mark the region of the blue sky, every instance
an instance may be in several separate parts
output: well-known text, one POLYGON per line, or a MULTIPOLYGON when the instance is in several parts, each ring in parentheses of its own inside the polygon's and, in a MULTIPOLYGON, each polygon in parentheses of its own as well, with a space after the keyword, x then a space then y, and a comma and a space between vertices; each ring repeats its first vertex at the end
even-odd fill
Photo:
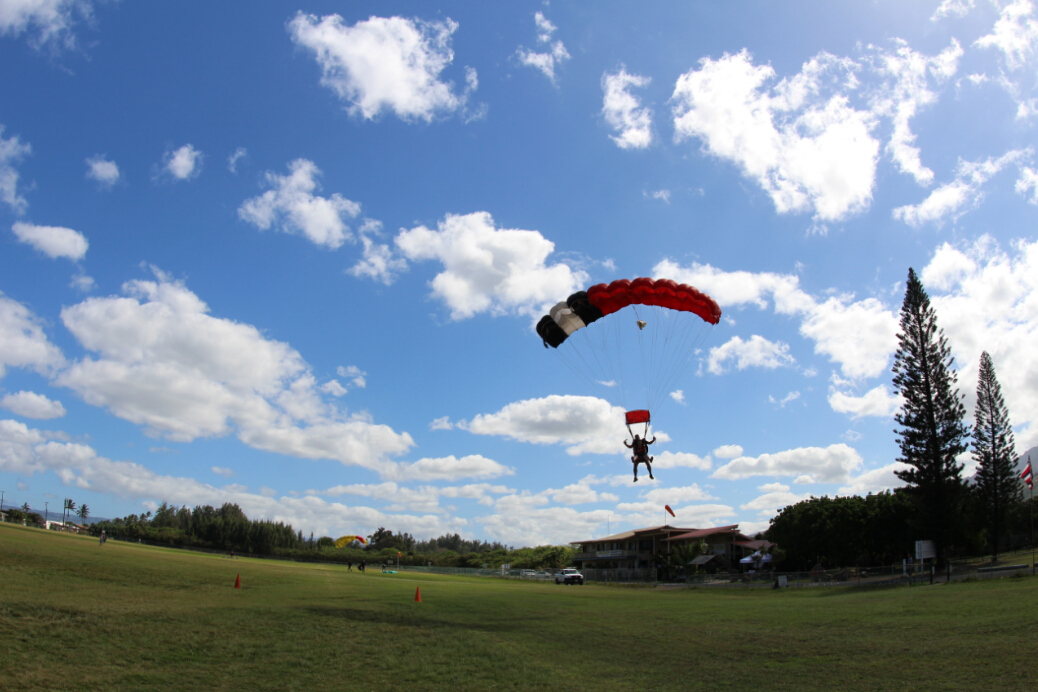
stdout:
MULTIPOLYGON (((146 3, 51 0, 0 0, 0 487, 15 504, 87 503, 95 516, 119 516, 158 505, 239 503, 249 516, 282 520, 319 535, 367 534, 382 526, 426 538, 449 532, 516 545, 566 542, 662 521, 668 503, 685 527, 740 523, 747 532, 762 529, 779 508, 812 495, 864 493, 898 485, 890 369, 907 270, 920 272, 953 348, 970 416, 980 353, 992 353, 1022 450, 1038 444, 1038 236, 1038 13, 1033 2, 717 3, 413 3, 146 3), (643 405, 568 369, 561 353, 545 350, 532 327, 550 305, 591 284, 640 276, 671 278, 711 294, 724 313, 695 350, 658 354, 680 366, 653 411, 657 479, 632 483, 621 407, 643 405)), ((634 316, 618 312, 614 321, 633 333, 634 316)), ((623 389, 638 393, 641 373, 633 372, 623 389)))

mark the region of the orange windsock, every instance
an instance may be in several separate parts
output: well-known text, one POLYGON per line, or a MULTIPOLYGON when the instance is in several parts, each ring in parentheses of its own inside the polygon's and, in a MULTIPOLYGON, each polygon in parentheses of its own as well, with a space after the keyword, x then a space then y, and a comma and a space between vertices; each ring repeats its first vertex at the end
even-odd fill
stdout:
POLYGON ((665 505, 666 510, 672 517, 676 517, 675 513, 669 505, 665 505))

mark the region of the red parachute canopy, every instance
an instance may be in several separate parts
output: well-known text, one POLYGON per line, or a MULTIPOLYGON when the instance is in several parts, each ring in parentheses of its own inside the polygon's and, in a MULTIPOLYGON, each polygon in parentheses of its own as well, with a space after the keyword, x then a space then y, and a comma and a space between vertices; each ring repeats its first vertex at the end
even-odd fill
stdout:
POLYGON ((647 410, 633 410, 625 412, 626 424, 628 425, 651 422, 650 419, 650 412, 647 410))

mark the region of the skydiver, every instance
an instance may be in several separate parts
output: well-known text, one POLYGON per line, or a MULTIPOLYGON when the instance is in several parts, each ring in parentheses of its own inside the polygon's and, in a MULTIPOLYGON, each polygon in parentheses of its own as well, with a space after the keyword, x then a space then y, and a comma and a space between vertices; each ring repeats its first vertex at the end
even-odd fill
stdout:
POLYGON ((638 465, 643 462, 648 470, 650 479, 654 479, 651 468, 651 463, 655 458, 648 456, 648 446, 656 442, 655 435, 651 441, 642 438, 635 433, 633 443, 628 443, 625 438, 624 445, 633 450, 633 454, 631 458, 633 464, 634 478, 634 482, 638 481, 637 473, 638 465))

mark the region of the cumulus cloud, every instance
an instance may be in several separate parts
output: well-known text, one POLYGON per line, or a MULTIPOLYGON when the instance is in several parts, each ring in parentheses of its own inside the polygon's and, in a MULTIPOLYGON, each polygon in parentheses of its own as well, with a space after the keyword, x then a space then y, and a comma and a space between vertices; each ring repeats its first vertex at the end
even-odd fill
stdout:
POLYGON ((739 445, 724 445, 713 450, 714 457, 715 456, 722 459, 731 459, 739 457, 743 455, 744 449, 739 445))
POLYGON ((537 32, 537 42, 548 50, 542 53, 519 46, 516 56, 522 65, 533 67, 539 70, 554 84, 556 80, 555 68, 563 62, 571 57, 560 39, 552 43, 551 37, 558 28, 539 11, 534 16, 537 32))
POLYGON ((709 373, 720 375, 726 372, 726 366, 731 362, 739 371, 751 367, 760 367, 768 369, 791 365, 796 361, 788 353, 789 345, 781 342, 772 342, 758 335, 754 335, 746 342, 737 336, 733 337, 723 345, 711 348, 707 360, 709 373))
POLYGON ((356 366, 352 365, 348 366, 339 366, 336 371, 339 376, 348 379, 353 387, 361 388, 365 388, 367 383, 366 381, 367 373, 356 366))
POLYGON ((266 172, 265 178, 270 190, 257 197, 246 200, 238 209, 238 215, 243 220, 265 231, 273 226, 286 233, 302 235, 316 244, 335 249, 351 238, 350 231, 342 217, 353 218, 360 214, 360 205, 343 197, 337 193, 328 198, 313 194, 320 188, 317 179, 322 173, 313 162, 305 159, 297 159, 289 164, 289 175, 281 176, 271 171, 266 172))
POLYGON ((745 504, 739 506, 742 510, 756 510, 763 516, 772 516, 784 507, 795 504, 809 498, 809 494, 798 495, 790 492, 790 486, 779 483, 772 483, 757 487, 763 494, 745 504))
POLYGON ((304 458, 332 459, 392 475, 397 467, 387 459, 413 447, 412 437, 375 423, 362 413, 347 414, 323 398, 317 382, 299 353, 287 344, 265 338, 257 328, 210 315, 208 305, 183 285, 158 272, 156 281, 137 280, 125 283, 122 296, 92 298, 61 310, 62 322, 85 349, 96 355, 86 356, 64 369, 53 382, 72 389, 91 405, 103 407, 119 417, 144 427, 147 434, 182 441, 227 435, 235 430, 242 442, 258 449, 304 458))
POLYGON ((347 105, 349 112, 372 120, 385 111, 392 112, 405 121, 418 120, 431 121, 439 114, 449 114, 463 107, 470 93, 478 83, 475 70, 468 68, 466 72, 467 90, 461 95, 456 94, 453 83, 441 81, 440 74, 454 59, 450 38, 459 25, 451 20, 427 22, 416 19, 371 17, 352 26, 346 25, 340 15, 329 15, 322 18, 300 12, 287 25, 293 42, 313 53, 322 72, 321 84, 330 89, 347 105))
POLYGON ((49 375, 64 364, 65 360, 59 348, 51 343, 43 331, 40 319, 22 304, 6 296, 0 291, 0 379, 4 376, 8 367, 30 368, 43 375, 49 375))
POLYGON ((770 403, 779 405, 779 407, 784 408, 787 404, 799 399, 801 395, 799 391, 792 391, 780 400, 776 400, 773 396, 769 396, 770 403))
POLYGON ((603 102, 602 113, 607 123, 617 134, 609 136, 621 149, 646 148, 652 143, 652 121, 653 113, 650 108, 642 106, 638 98, 630 92, 631 88, 643 87, 651 83, 651 78, 627 73, 625 68, 621 67, 620 71, 614 74, 606 73, 602 76, 603 102))
POLYGON ((892 119, 893 131, 885 148, 900 171, 912 176, 921 185, 929 185, 934 177, 933 171, 922 164, 919 148, 915 146, 915 135, 910 128, 910 121, 922 109, 936 102, 938 98, 930 84, 940 85, 953 77, 963 52, 959 43, 952 38, 951 45, 936 56, 928 56, 912 50, 904 41, 896 40, 895 52, 877 51, 874 57, 875 71, 885 79, 883 86, 877 90, 871 101, 873 113, 892 119))
POLYGON ((1038 351, 1034 348, 1038 335, 1038 242, 1017 241, 1010 252, 1003 251, 990 236, 984 236, 971 243, 958 246, 947 243, 941 245, 920 275, 931 296, 931 301, 955 355, 960 387, 965 395, 970 414, 975 401, 974 384, 977 380, 980 354, 986 350, 992 357, 1016 434, 1017 445, 1023 450, 1038 443, 1038 406, 1032 394, 1038 387, 1038 351))
POLYGON ((60 401, 52 400, 45 396, 34 392, 26 391, 5 395, 0 401, 0 406, 16 414, 27 418, 40 419, 51 419, 66 416, 66 410, 60 401))
POLYGON ((198 151, 190 144, 186 144, 175 150, 166 152, 163 158, 163 169, 176 180, 190 180, 200 175, 203 156, 202 152, 198 151))
POLYGON ((682 468, 694 468, 702 470, 710 470, 713 465, 709 456, 703 457, 690 453, 664 451, 654 455, 653 467, 657 469, 682 468))
POLYGON ((452 455, 441 458, 424 458, 410 464, 398 464, 392 472, 388 472, 384 475, 405 480, 429 481, 440 480, 451 481, 466 478, 483 479, 499 477, 505 475, 514 475, 514 470, 488 458, 476 454, 458 458, 452 455))
POLYGON ((1026 197, 1030 194, 1028 201, 1031 204, 1038 205, 1038 171, 1029 167, 1023 167, 1020 172, 1020 176, 1016 182, 1015 187, 1016 192, 1026 197))
POLYGON ((946 17, 961 18, 970 12, 974 7, 974 0, 942 0, 939 6, 931 17, 931 21, 935 22, 946 17))
POLYGON ((102 189, 110 189, 120 180, 120 171, 117 164, 113 161, 108 161, 102 153, 93 157, 86 159, 87 169, 86 177, 97 182, 102 189))
POLYGON ((213 473, 221 476, 228 477, 234 475, 233 470, 229 468, 216 466, 212 466, 210 470, 213 473))
MULTIPOLYGON (((684 267, 670 260, 663 260, 654 267, 652 273, 696 286, 709 294, 724 308, 752 305, 765 309, 771 300, 776 314, 801 317, 800 334, 814 342, 814 351, 839 364, 844 375, 856 379, 877 376, 886 371, 888 362, 897 345, 898 318, 894 311, 875 298, 856 300, 852 294, 835 295, 821 301, 800 289, 798 276, 739 271, 729 272, 697 263, 684 267)), ((746 341, 737 346, 730 347, 733 353, 748 349, 746 341)))
POLYGON ((649 502, 675 505, 680 503, 718 499, 705 490, 694 483, 690 486, 663 488, 658 488, 641 493, 641 498, 649 502))
POLYGON ((589 453, 608 454, 625 450, 615 431, 622 428, 624 410, 598 398, 566 395, 552 395, 544 398, 525 400, 508 404, 496 413, 477 415, 470 421, 457 425, 473 434, 498 436, 535 444, 567 444, 566 452, 571 455, 589 453))
POLYGON ((455 320, 465 319, 480 313, 535 315, 560 296, 570 294, 587 281, 587 274, 562 263, 546 264, 547 258, 554 250, 554 244, 536 231, 496 228, 489 212, 478 212, 466 215, 447 215, 434 231, 423 226, 400 232, 395 239, 395 244, 406 258, 412 261, 438 260, 445 268, 431 283, 433 296, 444 302, 455 320))
POLYGON ((716 60, 703 58, 698 69, 690 70, 678 78, 672 98, 676 141, 699 139, 707 153, 735 163, 770 196, 779 214, 812 211, 820 221, 837 221, 865 210, 871 202, 879 144, 871 135, 876 119, 872 113, 853 109, 841 90, 855 86, 854 63, 823 53, 804 64, 800 73, 767 88, 777 75, 769 65, 755 66, 748 50, 716 60), (823 94, 835 84, 838 91, 827 97, 823 94))
POLYGON ((929 223, 939 224, 949 216, 957 219, 970 209, 978 207, 983 198, 982 187, 995 175, 1009 165, 1027 159, 1033 154, 1033 150, 1029 148, 1010 151, 998 158, 990 157, 982 161, 971 162, 960 160, 957 166, 955 180, 938 187, 920 204, 897 207, 893 211, 893 217, 903 221, 914 228, 929 223))
POLYGON ((228 158, 228 170, 233 173, 237 173, 237 168, 238 162, 247 156, 247 150, 243 147, 238 147, 228 158))
POLYGON ((684 405, 686 400, 683 390, 676 390, 669 393, 670 398, 676 402, 676 403, 684 405))
POLYGON ((976 40, 974 45, 980 48, 994 48, 1002 54, 1006 67, 1011 71, 1019 70, 1030 64, 1038 53, 1038 21, 1035 17, 1035 8, 1031 0, 1016 0, 1003 7, 991 33, 976 40))
POLYGON ((82 234, 72 229, 61 227, 41 226, 20 222, 16 222, 11 229, 20 241, 33 247, 51 258, 66 258, 75 261, 82 260, 88 250, 88 242, 82 234))
POLYGON ((53 472, 68 486, 148 503, 163 500, 175 505, 209 504, 216 507, 228 502, 238 504, 249 517, 291 524, 301 531, 333 536, 348 533, 373 533, 377 527, 390 525, 419 536, 434 536, 463 529, 468 521, 440 513, 402 514, 366 507, 327 501, 313 495, 276 498, 269 488, 262 488, 259 494, 248 493, 244 486, 234 484, 218 488, 191 478, 160 475, 141 465, 130 461, 114 461, 101 456, 87 445, 55 441, 54 434, 31 428, 14 420, 0 420, 0 472, 22 475, 53 472))
POLYGON ((815 447, 804 447, 771 454, 763 454, 757 457, 740 457, 717 469, 710 477, 731 480, 738 480, 755 476, 797 476, 805 474, 812 476, 819 482, 846 482, 850 477, 850 473, 861 466, 862 460, 859 454, 852 448, 840 442, 825 448, 815 447))
POLYGON ((842 495, 859 495, 863 496, 869 494, 904 486, 904 482, 894 474, 898 471, 905 471, 912 467, 900 462, 895 462, 879 468, 867 471, 849 480, 848 485, 839 488, 838 493, 842 495))
POLYGON ((354 266, 347 270, 349 274, 359 278, 369 278, 389 286, 394 282, 398 275, 407 270, 407 263, 405 259, 397 255, 387 244, 378 243, 370 236, 381 234, 381 223, 368 219, 359 231, 361 241, 363 246, 362 257, 354 266))
POLYGON ((17 136, 6 139, 2 137, 4 126, 0 124, 0 201, 4 202, 17 214, 22 214, 28 206, 28 202, 18 191, 19 174, 15 167, 23 158, 31 153, 31 146, 27 143, 22 143, 17 136))
POLYGON ((50 48, 56 50, 60 48, 73 48, 76 44, 75 36, 72 30, 78 14, 83 20, 89 20, 92 15, 92 3, 88 0, 8 0, 0 3, 0 35, 19 36, 24 33, 29 33, 31 45, 37 48, 50 48))
POLYGON ((859 396, 856 392, 856 383, 840 377, 834 372, 830 381, 828 401, 834 411, 851 414, 854 419, 871 416, 889 418, 895 414, 902 404, 902 398, 889 390, 887 386, 883 384, 876 386, 859 396))

